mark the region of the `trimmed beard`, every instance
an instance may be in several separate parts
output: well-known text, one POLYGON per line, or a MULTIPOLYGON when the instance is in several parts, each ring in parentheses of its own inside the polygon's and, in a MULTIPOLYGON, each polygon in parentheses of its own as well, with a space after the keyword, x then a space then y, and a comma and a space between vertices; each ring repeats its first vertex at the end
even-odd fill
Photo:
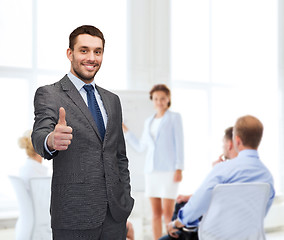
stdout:
POLYGON ((88 78, 84 77, 83 75, 78 72, 73 68, 73 69, 76 74, 82 81, 86 81, 89 82, 93 81, 94 78, 97 72, 97 70, 92 77, 88 78))

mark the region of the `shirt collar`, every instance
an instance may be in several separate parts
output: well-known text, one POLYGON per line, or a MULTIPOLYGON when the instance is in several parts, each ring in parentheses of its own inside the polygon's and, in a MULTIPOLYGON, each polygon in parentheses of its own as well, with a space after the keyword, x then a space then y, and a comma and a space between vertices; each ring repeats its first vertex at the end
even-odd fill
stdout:
MULTIPOLYGON (((70 72, 67 75, 71 81, 75 86, 78 91, 80 91, 83 87, 85 84, 82 80, 77 77, 70 72)), ((93 85, 93 86, 95 90, 95 81, 93 81, 89 84, 93 85)))
POLYGON ((238 154, 238 156, 246 156, 259 157, 258 152, 257 150, 253 149, 247 149, 240 151, 238 154))

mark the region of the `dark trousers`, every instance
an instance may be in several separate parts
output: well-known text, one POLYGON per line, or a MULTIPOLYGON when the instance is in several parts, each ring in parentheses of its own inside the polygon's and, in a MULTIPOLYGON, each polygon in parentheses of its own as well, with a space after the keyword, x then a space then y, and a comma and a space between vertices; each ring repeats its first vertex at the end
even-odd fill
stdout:
MULTIPOLYGON (((179 237, 178 238, 174 238, 169 235, 164 236, 158 240, 198 240, 198 232, 187 232, 180 229, 178 233, 179 237)), ((183 207, 186 203, 187 202, 182 202, 184 203, 176 203, 175 205, 175 209, 172 217, 172 221, 176 219, 179 209, 183 207)))
POLYGON ((102 225, 95 229, 81 230, 73 230, 57 229, 53 229, 53 240, 108 240, 125 240, 126 238, 126 221, 120 222, 116 222, 113 218, 110 212, 109 207, 107 211, 106 217, 102 225))
POLYGON ((158 240, 198 240, 198 234, 197 232, 193 232, 187 233, 183 231, 181 231, 179 232, 179 236, 178 238, 174 238, 168 235, 164 236, 158 240))

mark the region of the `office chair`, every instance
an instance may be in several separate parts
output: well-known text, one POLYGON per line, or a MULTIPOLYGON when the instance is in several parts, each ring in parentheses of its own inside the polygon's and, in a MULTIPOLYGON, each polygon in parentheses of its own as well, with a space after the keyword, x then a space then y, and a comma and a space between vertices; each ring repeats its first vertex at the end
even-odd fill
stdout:
POLYGON ((207 212, 200 223, 198 232, 199 240, 266 240, 263 225, 267 203, 269 198, 270 188, 269 184, 265 183, 233 183, 231 184, 220 184, 215 187, 212 194, 212 197, 209 208, 207 212))
POLYGON ((16 176, 9 176, 10 182, 11 182, 13 187, 16 194, 19 210, 19 216, 15 227, 16 239, 17 240, 31 240, 32 238, 32 233, 34 221, 34 219, 33 214, 34 216, 32 201, 25 184, 23 180, 20 178, 16 176))
POLYGON ((15 229, 16 235, 16 240, 52 240, 52 231, 50 225, 50 213, 49 215, 50 203, 51 177, 45 177, 33 178, 29 180, 30 185, 30 189, 28 190, 24 182, 20 177, 14 176, 8 176, 11 182, 16 193, 19 209, 19 217, 17 221, 15 229))
POLYGON ((51 240, 52 238, 51 222, 50 215, 50 205, 51 183, 51 177, 42 177, 38 178, 30 178, 30 193, 32 201, 34 216, 34 222, 33 229, 32 240, 51 240))

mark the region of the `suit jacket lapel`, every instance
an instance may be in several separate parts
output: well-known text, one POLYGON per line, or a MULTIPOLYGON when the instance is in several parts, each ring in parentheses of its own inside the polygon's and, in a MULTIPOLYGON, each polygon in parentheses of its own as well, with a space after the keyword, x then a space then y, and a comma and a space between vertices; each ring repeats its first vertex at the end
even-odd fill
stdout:
POLYGON ((147 128, 148 132, 148 136, 149 134, 151 141, 152 139, 153 145, 155 142, 155 140, 151 133, 151 127, 153 120, 154 122, 155 114, 153 114, 150 119, 149 121, 148 130, 147 128))
POLYGON ((67 76, 67 75, 60 81, 61 83, 61 84, 63 91, 65 91, 68 96, 73 102, 81 111, 84 116, 85 116, 96 133, 101 140, 101 138, 99 132, 91 113, 81 95, 73 84, 67 76))

